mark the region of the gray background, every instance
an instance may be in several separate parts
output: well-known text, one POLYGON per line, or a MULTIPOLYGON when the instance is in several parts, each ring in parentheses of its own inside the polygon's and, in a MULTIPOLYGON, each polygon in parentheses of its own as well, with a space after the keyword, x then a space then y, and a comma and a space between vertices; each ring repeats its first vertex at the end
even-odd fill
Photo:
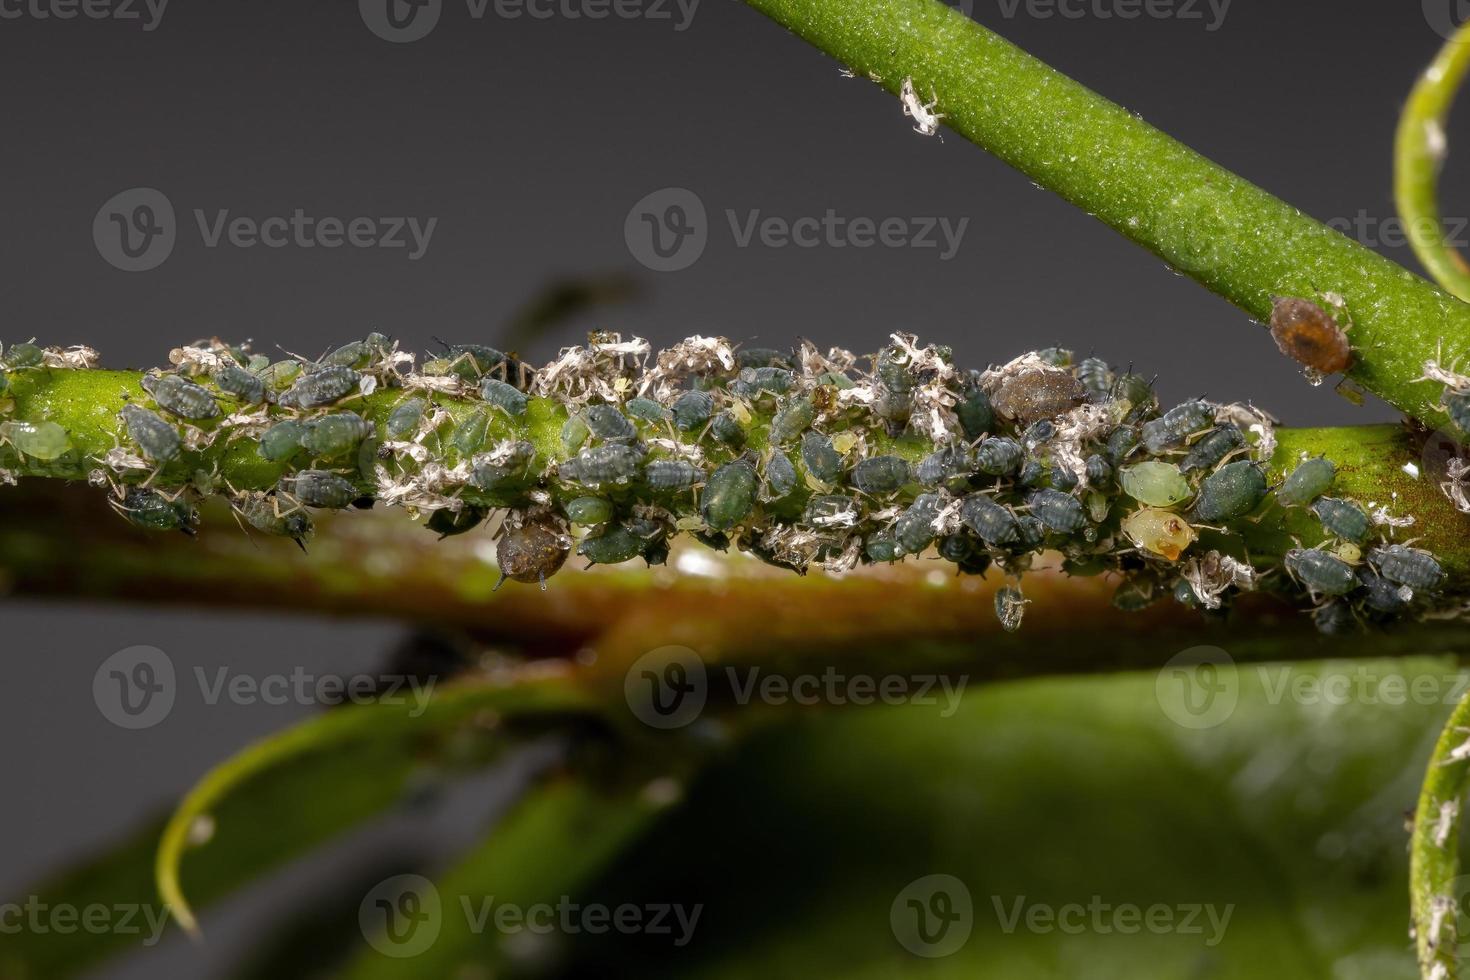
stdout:
MULTIPOLYGON (((782 344, 799 335, 867 351, 898 327, 953 345, 961 362, 978 365, 1057 342, 1159 374, 1163 397, 1249 398, 1296 425, 1391 419, 1383 405, 1360 408, 1303 381, 1248 318, 957 137, 926 139, 914 133, 894 100, 733 0, 702 0, 687 31, 661 20, 477 19, 451 0, 428 38, 392 45, 370 33, 352 2, 172 2, 155 31, 118 21, 0 19, 5 181, 0 186, 3 339, 92 344, 115 366, 159 363, 175 343, 210 333, 310 353, 377 328, 421 349, 435 336, 492 341, 512 311, 551 276, 630 271, 645 285, 642 301, 579 318, 521 353, 542 360, 593 326, 645 335, 659 344, 695 331, 782 344), (301 208, 318 217, 415 215, 440 219, 425 257, 409 262, 404 250, 204 247, 190 213, 196 208, 264 218, 301 208), (725 208, 796 218, 835 209, 846 217, 969 217, 960 254, 945 263, 931 250, 737 248, 723 222, 725 208), (624 240, 624 217, 642 196, 669 185, 695 190, 716 222, 704 256, 683 272, 654 274, 633 261, 624 240), (92 243, 91 224, 104 200, 139 185, 162 190, 180 215, 177 247, 159 268, 131 275, 106 264, 92 243)), ((1390 145, 1400 100, 1440 40, 1430 21, 1448 22, 1450 4, 1346 4, 1324 0, 1235 0, 1217 31, 1199 21, 1004 16, 997 0, 975 0, 977 19, 1319 219, 1391 216, 1390 145)), ((393 626, 135 612, 10 602, 0 605, 10 662, 0 700, 0 783, 9 791, 0 815, 0 894, 13 894, 68 855, 105 842, 175 796, 212 762, 307 709, 206 705, 185 697, 164 724, 144 732, 120 732, 91 702, 92 671, 115 649, 141 643, 167 649, 181 669, 229 663, 254 671, 370 669, 396 636, 393 626)), ((136 961, 119 976, 204 975, 252 920, 250 896, 222 919, 209 952, 172 942, 163 960, 136 961)), ((1444 210, 1465 213, 1467 175, 1451 164, 1444 210)), ((273 895, 268 882, 252 892, 256 912, 273 895)))

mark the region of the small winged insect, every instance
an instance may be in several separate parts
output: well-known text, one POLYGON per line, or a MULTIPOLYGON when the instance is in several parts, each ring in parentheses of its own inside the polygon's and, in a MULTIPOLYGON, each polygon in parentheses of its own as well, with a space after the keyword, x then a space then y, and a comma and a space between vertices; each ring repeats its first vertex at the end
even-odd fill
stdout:
POLYGON ((617 442, 582 450, 578 455, 560 464, 557 475, 563 480, 591 486, 629 484, 638 474, 646 452, 640 447, 618 443, 617 442))
POLYGON ((306 421, 302 425, 300 441, 303 448, 314 458, 327 459, 337 459, 355 452, 363 442, 375 433, 373 425, 355 413, 341 412, 306 421))
POLYGON ((526 414, 528 403, 527 395, 512 385, 493 377, 487 377, 481 381, 479 392, 484 401, 514 418, 526 414))
POLYGON ((470 484, 483 492, 496 492, 521 483, 526 479, 529 467, 535 455, 535 445, 526 441, 518 441, 494 453, 477 455, 471 462, 470 484))
POLYGON ((758 481, 754 467, 744 460, 737 460, 719 467, 708 479, 701 502, 701 512, 707 526, 716 531, 727 531, 745 519, 753 509, 758 481))
POLYGON ((602 442, 631 442, 637 438, 638 431, 635 425, 614 406, 606 404, 595 404, 586 406, 582 413, 591 434, 602 442))
POLYGON ((47 462, 59 459, 72 449, 71 439, 66 430, 58 424, 51 421, 33 422, 16 420, 0 422, 0 442, 7 443, 22 455, 47 462))
POLYGON ((965 525, 987 544, 993 547, 1001 547, 1017 543, 1020 538, 1020 529, 1015 515, 1003 505, 984 493, 977 492, 964 496, 960 509, 960 516, 965 525))
POLYGON ((745 428, 731 411, 722 411, 711 420, 708 433, 718 442, 728 447, 737 449, 745 444, 747 437, 745 428))
POLYGON ((850 481, 852 486, 860 492, 869 495, 880 495, 896 492, 909 482, 912 474, 908 462, 901 457, 893 455, 885 455, 871 457, 858 462, 851 472, 850 481))
POLYGON ((770 426, 770 442, 778 445, 787 443, 799 437, 811 427, 816 417, 816 410, 811 398, 804 395, 792 396, 782 404, 773 417, 770 426))
POLYGON ((216 385, 222 391, 242 403, 252 405, 264 403, 267 399, 267 387, 264 380, 230 360, 222 363, 212 371, 211 376, 216 385))
POLYGON ((1298 549, 1289 550, 1284 558, 1285 568, 1314 595, 1342 596, 1352 591, 1358 586, 1358 579, 1352 566, 1335 555, 1320 549, 1298 549))
POLYGON ((1323 496, 1315 501, 1310 508, 1317 517, 1326 532, 1345 541, 1361 544, 1366 540, 1372 527, 1371 520, 1361 507, 1350 501, 1323 496))
POLYGON ((671 411, 674 423, 680 431, 691 432, 700 429, 708 423, 714 411, 714 398, 708 391, 691 390, 684 392, 675 399, 671 406, 671 411))
POLYGON ((1330 489, 1335 478, 1336 468, 1332 461, 1324 457, 1315 457, 1304 461, 1298 465, 1277 489, 1274 495, 1279 503, 1291 506, 1304 506, 1330 489))
POLYGON ((1276 298, 1273 303, 1269 326, 1272 336, 1281 352, 1311 371, 1321 375, 1346 371, 1352 364, 1352 349, 1346 334, 1333 317, 1315 303, 1300 298, 1276 298))
POLYGON ((236 514, 255 529, 274 536, 292 538, 304 552, 305 542, 313 532, 313 524, 309 515, 294 499, 275 493, 256 491, 246 491, 236 494, 231 500, 231 505, 236 514))
POLYGON ((1149 452, 1158 454, 1184 444, 1189 436, 1210 426, 1214 420, 1215 408, 1204 400, 1192 400, 1175 406, 1158 418, 1144 423, 1141 429, 1142 440, 1149 452))
POLYGON ((801 447, 802 460, 811 476, 824 484, 836 484, 841 478, 843 469, 842 458, 836 451, 830 438, 819 432, 813 430, 805 433, 802 438, 801 447))
POLYGON ((1370 562, 1377 567, 1382 577, 1417 591, 1430 590, 1438 587, 1444 579, 1444 572, 1439 563, 1429 552, 1396 544, 1373 549, 1368 556, 1370 562))
POLYGON ((293 419, 287 419, 273 425, 261 435, 258 447, 258 454, 264 459, 274 462, 285 461, 302 449, 303 424, 293 419))
POLYGON ((1086 515, 1080 501, 1070 494, 1051 489, 1041 489, 1033 492, 1026 500, 1032 514, 1049 529, 1059 533, 1071 533, 1079 530, 1087 524, 1086 515))
POLYGON ((342 509, 352 504, 360 496, 353 484, 344 478, 330 471, 307 469, 283 476, 278 483, 281 491, 294 497, 307 506, 325 509, 342 509))
POLYGON ((1015 472, 1020 468, 1025 452, 1019 443, 1009 437, 987 437, 977 448, 975 458, 977 469, 983 473, 995 476, 1003 476, 1015 472))
POLYGON ((431 514, 425 524, 426 529, 439 535, 440 540, 469 532, 482 524, 490 512, 484 508, 466 505, 457 511, 447 508, 436 510, 431 514))
POLYGON ((703 482, 704 472, 702 468, 686 460, 678 459, 656 459, 644 464, 644 481, 647 486, 656 491, 667 491, 688 489, 703 482))
POLYGON ((182 443, 177 429, 156 413, 137 405, 127 404, 119 411, 130 439, 138 446, 143 456, 151 462, 162 464, 170 462, 179 456, 182 443))
POLYGON ((335 365, 309 370, 298 378, 288 389, 280 394, 277 401, 282 407, 301 410, 321 407, 333 404, 360 390, 363 376, 350 367, 335 365))
POLYGON ((922 493, 915 497, 914 501, 896 520, 892 530, 895 539, 903 554, 919 554, 935 540, 936 532, 933 526, 943 507, 943 497, 936 493, 922 493))
POLYGON ((1193 513, 1196 519, 1205 523, 1228 521, 1246 516, 1258 506, 1268 493, 1265 477, 1260 467, 1248 460, 1241 460, 1218 469, 1201 483, 1193 513))
POLYGON ((1182 472, 1187 473, 1197 470, 1210 470, 1232 453, 1246 445, 1244 433, 1234 424, 1227 424, 1211 430, 1192 445, 1179 467, 1182 472))
POLYGON ((1027 602, 1019 588, 1007 584, 996 591, 994 598, 994 605, 996 616, 1005 632, 1014 632, 1020 629, 1024 615, 1025 606, 1027 602))
POLYGON ((206 388, 175 374, 145 374, 140 380, 141 386, 160 408, 172 415, 189 420, 205 420, 220 416, 220 410, 214 398, 206 388))
POLYGON ((795 490, 799 478, 795 467, 785 452, 773 451, 765 464, 764 485, 762 491, 762 500, 777 500, 785 497, 795 490))
POLYGON ((397 405, 390 413, 385 425, 386 434, 391 439, 400 440, 412 435, 417 431, 427 407, 427 401, 421 397, 412 397, 397 405))
POLYGON ((156 490, 143 487, 130 487, 124 493, 121 500, 108 501, 114 510, 136 526, 149 530, 170 531, 176 530, 193 537, 198 520, 197 510, 183 497, 183 490, 171 496, 156 490))
POLYGON ((571 551, 571 539, 554 515, 542 514, 509 521, 497 543, 496 561, 500 569, 500 578, 495 587, 496 590, 508 579, 525 583, 539 583, 544 592, 547 579, 562 567, 571 551))

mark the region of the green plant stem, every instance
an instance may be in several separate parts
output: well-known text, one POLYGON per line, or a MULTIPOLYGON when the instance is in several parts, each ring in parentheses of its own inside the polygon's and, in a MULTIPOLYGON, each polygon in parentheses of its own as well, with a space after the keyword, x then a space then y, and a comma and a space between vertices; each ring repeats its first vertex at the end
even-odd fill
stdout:
POLYGON ((1423 978, 1439 980, 1454 980, 1459 974, 1459 946, 1469 937, 1457 936, 1457 925, 1463 914, 1464 883, 1457 882, 1460 869, 1459 849, 1462 809, 1470 783, 1470 755, 1463 750, 1470 738, 1470 697, 1457 704, 1437 743, 1428 765, 1414 819, 1410 859, 1411 902, 1418 960, 1423 978))
POLYGON ((1408 228, 1411 247, 1436 281, 1462 299, 1470 299, 1470 266, 1454 245, 1446 240, 1438 200, 1439 177, 1447 152, 1446 121, 1470 63, 1470 24, 1463 25, 1447 42, 1414 87, 1401 115, 1395 142, 1395 197, 1398 210, 1408 228))
POLYGON ((1356 360, 1349 376, 1414 418, 1432 418, 1440 391, 1416 380, 1442 343, 1449 352, 1470 351, 1470 307, 1216 164, 1028 54, 938 0, 746 0, 750 4, 849 67, 896 94, 907 77, 927 103, 933 91, 947 126, 1165 260, 1264 323, 1276 296, 1312 297, 1321 290, 1341 294, 1351 315, 1356 360))

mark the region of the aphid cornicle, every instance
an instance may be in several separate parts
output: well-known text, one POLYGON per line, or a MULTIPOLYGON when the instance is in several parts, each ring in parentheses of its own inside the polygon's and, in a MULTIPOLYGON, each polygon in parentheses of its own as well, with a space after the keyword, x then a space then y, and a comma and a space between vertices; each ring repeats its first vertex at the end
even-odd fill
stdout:
POLYGON ((125 404, 120 412, 129 437, 138 447, 145 458, 156 463, 166 463, 178 458, 182 445, 181 438, 176 428, 156 413, 135 404, 125 404))
POLYGON ((528 400, 526 395, 514 386, 495 377, 486 377, 481 381, 479 391, 481 398, 487 403, 513 417, 523 416, 527 412, 528 400))
POLYGON ((714 398, 708 391, 690 390, 682 393, 672 404, 670 408, 675 425, 680 431, 691 432, 702 428, 710 419, 714 410, 714 398))
POLYGON ((896 492, 911 480, 911 471, 908 462, 897 455, 885 455, 866 458, 858 462, 851 472, 850 482, 853 487, 862 493, 874 495, 896 492))
POLYGON ((1281 504, 1291 506, 1303 506, 1329 490, 1335 478, 1336 470, 1335 464, 1324 456, 1305 460, 1299 464, 1275 491, 1275 498, 1281 504))
POLYGON ((1025 454, 1021 445, 1013 439, 1006 437, 987 437, 979 445, 975 454, 976 468, 983 473, 995 476, 1002 476, 1018 471, 1025 454))
POLYGON ((842 458, 836 451, 830 438, 815 430, 804 433, 800 447, 802 459, 809 473, 817 480, 827 484, 835 484, 840 480, 842 473, 842 458))
POLYGON ((1276 298, 1273 303, 1269 326, 1272 336, 1281 352, 1305 367, 1321 374, 1331 374, 1346 371, 1352 364, 1351 346, 1346 334, 1333 317, 1315 303, 1299 298, 1276 298))
POLYGON ((657 491, 682 490, 696 486, 703 481, 704 473, 702 468, 687 460, 679 459, 654 459, 644 465, 644 483, 650 488, 657 491))
POLYGON ((219 417, 220 410, 214 398, 207 389, 178 375, 168 374, 144 374, 140 380, 140 385, 161 409, 175 416, 190 420, 205 420, 219 417))
POLYGON ((787 399, 776 412, 771 421, 769 435, 771 443, 779 445, 789 442, 799 437, 810 428, 817 415, 811 397, 800 395, 787 399))
POLYGON ((701 502, 701 512, 706 524, 716 531, 726 531, 743 521, 753 508, 758 480, 754 467, 744 460, 736 460, 719 468, 708 478, 701 502))
POLYGON ((223 391, 243 403, 253 405, 267 401, 267 385, 261 378, 232 362, 223 362, 213 371, 211 376, 216 385, 223 391))
POLYGON ((1231 423, 1213 428, 1192 445, 1179 467, 1182 472, 1187 473, 1197 470, 1206 470, 1211 469, 1227 456, 1246 444, 1244 433, 1236 426, 1231 423))
POLYGON ((1210 426, 1214 420, 1215 408, 1204 400, 1191 400, 1170 409, 1160 417, 1144 423, 1140 430, 1142 441, 1150 453, 1158 454, 1183 444, 1189 436, 1210 426))
POLYGON ((974 460, 968 446, 961 444, 952 444, 925 457, 914 469, 914 478, 924 487, 936 487, 967 478, 974 467, 974 460))
POLYGON ((1086 401, 1087 393, 1081 382, 1069 371, 1061 368, 1047 367, 1025 370, 1003 380, 990 399, 995 409, 1000 415, 1015 421, 1018 426, 1024 426, 1036 421, 1055 418, 1081 405, 1086 401))
POLYGON ((1006 632, 1015 632, 1021 628, 1026 602, 1019 588, 1010 585, 1006 585, 997 590, 994 597, 994 607, 998 621, 1006 632))
POLYGON ((313 533, 313 524, 310 517, 295 501, 285 500, 273 493, 257 491, 247 491, 236 495, 231 500, 231 507, 251 526, 267 534, 291 538, 305 551, 305 542, 313 533))
POLYGON ((281 491, 289 494, 308 506, 326 509, 342 509, 352 504, 359 495, 353 484, 344 478, 330 471, 307 469, 283 476, 279 484, 281 491))
POLYGON ((195 527, 198 522, 198 514, 194 507, 183 498, 182 494, 171 497, 153 489, 141 487, 129 487, 121 501, 110 501, 112 508, 136 526, 149 530, 180 531, 191 537, 195 535, 195 527))
POLYGON ((1264 499, 1268 491, 1264 473, 1258 465, 1248 460, 1241 460, 1226 465, 1215 471, 1201 483, 1193 513, 1197 520, 1207 523, 1229 521, 1249 515, 1264 499))
POLYGON ((717 442, 734 449, 738 449, 745 444, 747 437, 746 429, 735 416, 729 410, 718 413, 710 422, 709 433, 717 442))
POLYGON ((424 524, 427 529, 439 535, 440 540, 469 532, 482 524, 490 512, 484 508, 466 505, 457 511, 446 508, 435 510, 424 524))
POLYGON ((1372 527, 1371 520, 1361 507, 1350 501, 1323 496, 1313 502, 1310 509, 1317 516, 1325 531, 1346 541, 1361 544, 1366 540, 1372 527))
POLYGON ((933 524, 944 506, 944 498, 938 493, 922 493, 915 497, 914 501, 897 519, 892 529, 895 538, 903 553, 910 554, 919 554, 934 541, 936 534, 933 524))
POLYGON ((799 478, 795 467, 784 451, 773 451, 766 463, 764 469, 764 485, 762 489, 762 498, 766 500, 780 500, 795 490, 799 478))
POLYGON ((497 543, 496 560, 500 570, 500 578, 495 587, 496 590, 508 579, 525 583, 539 583, 544 592, 547 579, 562 567, 571 551, 571 539, 557 519, 548 513, 523 518, 507 524, 497 543))
POLYGON ((360 389, 362 377, 355 369, 343 366, 327 366, 304 373, 285 391, 278 397, 277 402, 282 407, 301 410, 332 405, 360 389))
POLYGON ((303 423, 293 419, 287 419, 274 424, 261 435, 258 446, 258 454, 264 459, 274 462, 285 461, 302 449, 303 423))
POLYGON ((572 524, 588 527, 602 525, 612 520, 615 515, 615 505, 608 499, 584 494, 565 503, 565 512, 572 524))
POLYGON ((963 497, 960 509, 960 516, 965 525, 988 545, 998 547, 1013 544, 1019 540, 1020 532, 1016 517, 1009 509, 984 493, 976 492, 963 497))
POLYGON ((1041 521, 1048 529, 1060 533, 1072 533, 1087 525, 1086 515, 1080 501, 1070 494, 1051 489, 1041 489, 1031 493, 1027 499, 1031 514, 1041 521))
POLYGON ((1418 591, 1435 589, 1441 584, 1445 576, 1439 563, 1429 552, 1394 544, 1370 550, 1368 558, 1384 578, 1418 591))
POLYGON ((1353 567, 1338 557, 1320 549, 1298 549, 1289 550, 1284 557, 1284 564, 1288 571, 1314 595, 1344 596, 1357 587, 1358 581, 1353 567))
POLYGON ((16 420, 0 422, 0 443, 8 443, 21 454, 38 460, 50 462, 60 458, 72 449, 71 439, 66 430, 57 423, 51 421, 33 422, 16 420))
POLYGON ((421 397, 412 397, 399 404, 391 411, 385 424, 385 432, 390 439, 399 440, 412 435, 417 431, 427 407, 427 401, 421 397))
POLYGON ((663 424, 672 419, 672 412, 657 401, 644 397, 635 397, 627 401, 623 407, 629 417, 649 424, 658 425, 663 424))
POLYGON ((300 441, 302 447, 315 458, 336 459, 349 455, 374 433, 373 425, 354 412, 341 412, 305 421, 302 425, 300 441))
POLYGON ((558 468, 558 476, 563 480, 591 486, 615 485, 629 483, 637 476, 646 452, 639 446, 617 443, 611 443, 582 450, 577 456, 562 463, 558 468))
POLYGON ((606 404, 587 405, 582 413, 591 434, 598 439, 605 442, 629 442, 637 439, 638 431, 635 425, 614 406, 606 404))

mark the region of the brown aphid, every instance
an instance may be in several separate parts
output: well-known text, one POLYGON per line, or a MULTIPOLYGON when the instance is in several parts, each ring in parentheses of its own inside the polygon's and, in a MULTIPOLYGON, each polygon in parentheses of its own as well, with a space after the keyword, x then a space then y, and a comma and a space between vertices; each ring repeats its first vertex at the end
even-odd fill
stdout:
POLYGON ((546 588, 546 578, 555 574, 561 568, 571 551, 571 539, 566 529, 554 515, 547 513, 509 518, 498 541, 496 555, 501 574, 496 590, 508 579, 526 583, 539 582, 543 592, 546 588))
POLYGON ((1345 332, 1332 316, 1313 302, 1297 298, 1276 298, 1268 327, 1280 351, 1312 371, 1325 375, 1344 372, 1351 366, 1353 358, 1350 344, 1345 332))
POLYGON ((991 400, 994 409, 1004 416, 1021 424, 1054 418, 1083 404, 1087 396, 1086 387, 1070 372, 1064 369, 1044 367, 1026 370, 1003 380, 991 400))

